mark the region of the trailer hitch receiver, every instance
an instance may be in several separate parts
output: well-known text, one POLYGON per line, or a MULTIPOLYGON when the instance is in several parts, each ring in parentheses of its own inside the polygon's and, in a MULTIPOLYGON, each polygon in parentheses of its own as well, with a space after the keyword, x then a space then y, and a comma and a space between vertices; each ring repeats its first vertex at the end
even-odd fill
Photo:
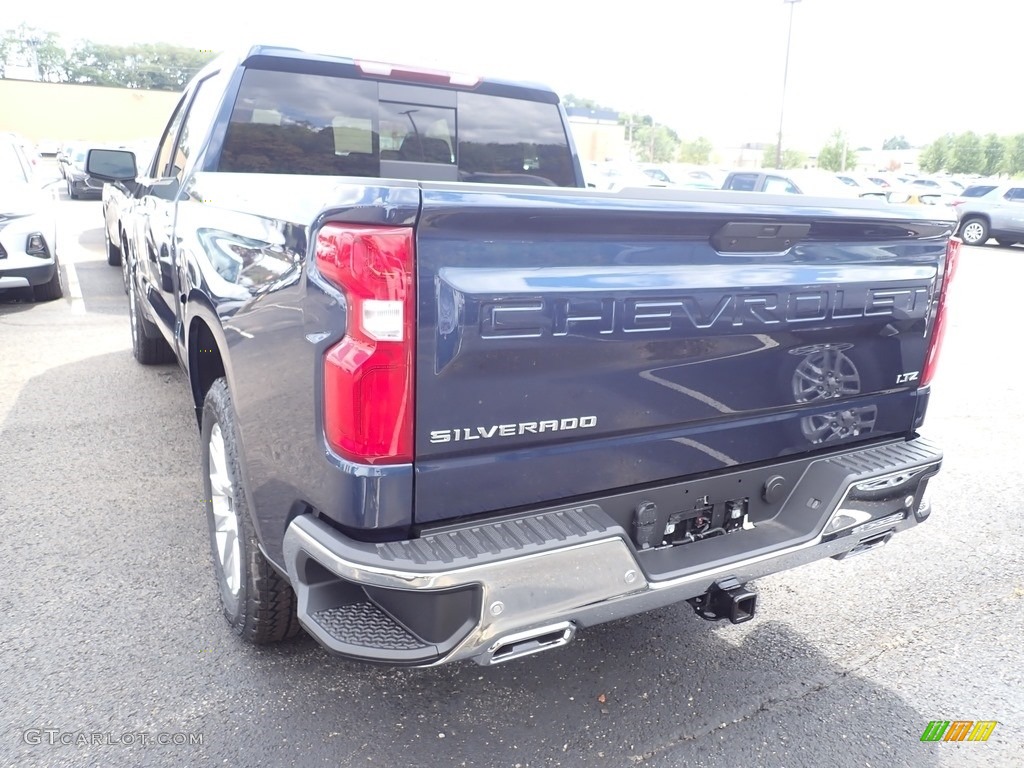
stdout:
POLYGON ((757 594, 749 590, 735 578, 731 577, 715 582, 708 591, 701 595, 688 600, 697 615, 706 620, 713 621, 727 619, 734 624, 746 622, 754 617, 757 594))

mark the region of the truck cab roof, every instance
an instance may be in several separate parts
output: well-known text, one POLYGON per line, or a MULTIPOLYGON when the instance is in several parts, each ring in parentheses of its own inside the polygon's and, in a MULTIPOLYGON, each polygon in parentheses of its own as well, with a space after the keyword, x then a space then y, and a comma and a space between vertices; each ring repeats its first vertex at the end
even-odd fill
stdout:
POLYGON ((357 59, 336 55, 311 52, 296 48, 258 44, 225 52, 212 61, 197 74, 195 80, 203 79, 213 72, 228 68, 246 67, 266 68, 270 65, 279 70, 325 74, 338 74, 382 81, 401 82, 472 91, 555 104, 560 103, 559 95, 551 88, 542 84, 478 76, 474 73, 438 70, 396 63, 357 59))

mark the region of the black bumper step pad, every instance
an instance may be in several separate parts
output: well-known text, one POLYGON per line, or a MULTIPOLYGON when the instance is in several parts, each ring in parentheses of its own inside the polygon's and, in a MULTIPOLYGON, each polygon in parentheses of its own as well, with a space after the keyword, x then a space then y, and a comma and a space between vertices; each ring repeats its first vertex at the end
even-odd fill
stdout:
POLYGON ((315 613, 311 616, 322 628, 328 634, 338 642, 347 646, 371 649, 384 649, 392 651, 423 651, 429 656, 435 647, 418 639, 371 602, 358 602, 325 609, 315 613))

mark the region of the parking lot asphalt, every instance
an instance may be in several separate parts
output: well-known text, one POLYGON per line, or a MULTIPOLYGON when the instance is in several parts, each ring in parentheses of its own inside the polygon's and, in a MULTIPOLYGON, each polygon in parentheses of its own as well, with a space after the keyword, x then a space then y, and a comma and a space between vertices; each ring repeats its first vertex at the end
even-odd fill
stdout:
POLYGON ((510 766, 1018 766, 1024 763, 1024 528, 1020 436, 1024 399, 1017 362, 1020 321, 1012 286, 1024 284, 1024 248, 965 248, 951 299, 952 322, 924 433, 945 445, 945 465, 932 487, 933 519, 877 551, 842 563, 826 561, 759 581, 758 618, 740 626, 703 623, 684 605, 582 631, 569 647, 491 669, 467 663, 427 671, 373 667, 332 658, 306 636, 273 648, 250 648, 231 634, 220 616, 202 510, 198 438, 185 378, 175 366, 141 367, 131 357, 126 305, 119 271, 104 262, 100 203, 62 201, 59 239, 71 290, 65 300, 35 305, 0 295, 0 581, 0 766, 61 765, 510 766), (929 720, 995 720, 999 723, 986 743, 923 743, 919 739, 929 720))

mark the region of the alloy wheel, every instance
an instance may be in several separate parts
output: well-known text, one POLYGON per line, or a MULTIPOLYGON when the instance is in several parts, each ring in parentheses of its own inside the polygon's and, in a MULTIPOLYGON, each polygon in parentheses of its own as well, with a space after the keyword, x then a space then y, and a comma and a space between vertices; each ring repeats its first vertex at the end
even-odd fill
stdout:
POLYGON ((239 522, 233 501, 233 483, 228 467, 228 459, 220 424, 214 424, 210 433, 209 446, 209 475, 216 547, 216 555, 229 592, 233 595, 238 596, 241 583, 241 558, 239 538, 239 522))
POLYGON ((962 233, 962 237, 964 241, 970 244, 979 244, 985 233, 983 225, 976 221, 972 221, 965 226, 962 233))
POLYGON ((133 344, 137 344, 139 336, 137 296, 134 285, 129 287, 129 305, 130 325, 133 344))

